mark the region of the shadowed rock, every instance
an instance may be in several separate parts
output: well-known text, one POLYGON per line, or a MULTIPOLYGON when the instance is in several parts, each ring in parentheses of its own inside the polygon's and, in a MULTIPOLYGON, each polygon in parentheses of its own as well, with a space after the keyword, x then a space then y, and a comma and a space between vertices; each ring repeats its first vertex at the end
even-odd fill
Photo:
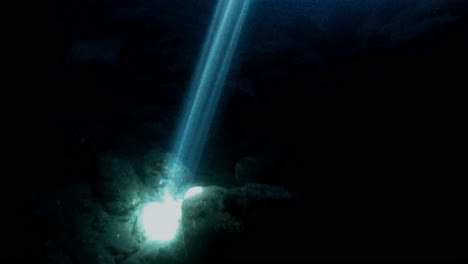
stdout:
POLYGON ((289 211, 292 205, 292 197, 287 191, 279 187, 256 184, 251 184, 240 188, 228 189, 217 187, 206 187, 202 193, 184 201, 183 208, 182 226, 184 233, 184 237, 188 258, 197 261, 212 261, 250 259, 255 256, 263 259, 276 257, 287 252, 279 241, 284 241, 288 226, 286 219, 291 216, 289 211))
POLYGON ((104 157, 101 161, 101 169, 99 189, 99 193, 103 201, 104 208, 108 213, 121 216, 124 215, 128 215, 139 205, 141 200, 140 193, 141 187, 142 189, 141 183, 134 169, 128 160, 111 157, 104 157))

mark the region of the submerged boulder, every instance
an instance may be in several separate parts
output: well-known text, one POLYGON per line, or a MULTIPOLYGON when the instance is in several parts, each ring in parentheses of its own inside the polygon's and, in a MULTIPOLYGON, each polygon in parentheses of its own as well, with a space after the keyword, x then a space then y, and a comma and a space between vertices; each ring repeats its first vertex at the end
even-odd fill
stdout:
POLYGON ((283 239, 288 233, 286 219, 291 216, 288 211, 292 204, 292 196, 285 190, 279 187, 257 184, 251 184, 239 188, 229 189, 213 186, 204 188, 203 192, 184 201, 182 207, 183 212, 182 221, 182 226, 187 253, 190 259, 198 261, 215 261, 239 259, 246 259, 253 255, 264 256, 276 256, 270 250, 280 250, 285 253, 277 239, 283 239))
POLYGON ((225 208, 230 214, 244 219, 245 220, 249 220, 254 217, 266 214, 275 214, 290 205, 292 198, 291 194, 284 189, 280 187, 263 184, 248 184, 239 188, 235 188, 228 191, 223 198, 223 204, 225 208))
POLYGON ((181 223, 184 236, 184 240, 189 258, 199 261, 210 259, 217 256, 230 247, 227 247, 228 242, 233 240, 235 236, 241 232, 242 228, 242 223, 225 210, 223 203, 223 198, 227 191, 227 189, 220 187, 213 186, 204 188, 203 192, 185 200, 182 205, 182 219, 181 223))
POLYGON ((101 198, 104 208, 108 213, 119 216, 128 215, 140 204, 141 198, 141 193, 142 185, 132 165, 128 160, 121 158, 109 156, 106 156, 101 159, 101 166, 100 181, 98 187, 98 191, 101 198))
MULTIPOLYGON (((91 190, 91 186, 86 184, 76 184, 68 186, 53 200, 50 224, 45 245, 46 254, 45 261, 47 263, 120 263, 136 253, 140 250, 142 243, 138 238, 133 231, 136 218, 135 214, 128 216, 118 216, 108 213, 104 206, 94 199, 91 190)), ((41 208, 46 205, 38 204, 41 208)))

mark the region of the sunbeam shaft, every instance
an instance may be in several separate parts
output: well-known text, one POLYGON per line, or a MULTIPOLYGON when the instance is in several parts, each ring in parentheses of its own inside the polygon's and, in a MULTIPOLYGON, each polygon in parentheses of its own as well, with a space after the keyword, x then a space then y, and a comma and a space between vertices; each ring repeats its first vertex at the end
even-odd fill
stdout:
MULTIPOLYGON (((217 5, 199 60, 196 70, 189 89, 189 95, 186 102, 174 144, 175 162, 182 163, 193 171, 196 170, 207 139, 224 85, 225 80, 231 64, 232 60, 249 7, 251 0, 220 0, 217 5)), ((169 175, 170 179, 174 175, 169 175)))

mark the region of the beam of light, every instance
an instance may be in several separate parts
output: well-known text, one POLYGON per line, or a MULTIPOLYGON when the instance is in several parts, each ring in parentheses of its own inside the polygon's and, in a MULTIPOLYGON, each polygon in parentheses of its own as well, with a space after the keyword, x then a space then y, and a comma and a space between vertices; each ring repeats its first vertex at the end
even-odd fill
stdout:
POLYGON ((144 207, 141 217, 141 223, 147 238, 154 241, 171 241, 178 232, 182 213, 181 209, 182 201, 199 194, 203 191, 202 187, 195 187, 188 189, 181 200, 181 194, 184 189, 181 185, 178 167, 180 163, 195 172, 208 136, 213 119, 229 68, 247 13, 251 0, 219 0, 202 51, 189 91, 179 128, 174 143, 174 150, 175 156, 166 175, 168 184, 162 189, 163 197, 162 202, 152 202, 144 207))
MULTIPOLYGON (((202 51, 201 55, 190 86, 188 95, 179 128, 175 138, 173 151, 175 154, 174 163, 182 163, 194 172, 196 170, 204 147, 207 140, 225 80, 235 51, 251 0, 219 0, 202 51)), ((169 181, 176 176, 168 175, 169 181)), ((170 191, 177 192, 175 189, 170 191)))

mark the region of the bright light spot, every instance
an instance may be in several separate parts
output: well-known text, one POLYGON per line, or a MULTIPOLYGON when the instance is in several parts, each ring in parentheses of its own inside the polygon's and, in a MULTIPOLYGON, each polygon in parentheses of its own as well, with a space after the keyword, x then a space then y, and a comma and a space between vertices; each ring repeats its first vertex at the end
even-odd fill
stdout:
POLYGON ((199 194, 203 192, 203 188, 201 187, 194 187, 190 188, 186 193, 185 192, 184 199, 187 199, 194 196, 199 194))
MULTIPOLYGON (((182 215, 182 199, 175 200, 168 190, 165 190, 162 202, 152 202, 146 205, 143 209, 141 217, 141 223, 147 238, 153 241, 170 241, 175 237, 179 229, 180 222, 182 215)), ((186 199, 202 193, 203 189, 202 187, 191 187, 185 194, 184 199, 186 199)))
POLYGON ((146 235, 149 240, 162 241, 168 241, 173 239, 177 233, 182 212, 181 211, 181 202, 174 201, 173 199, 165 199, 162 203, 158 202, 149 203, 143 210, 142 217, 141 221, 146 235))

